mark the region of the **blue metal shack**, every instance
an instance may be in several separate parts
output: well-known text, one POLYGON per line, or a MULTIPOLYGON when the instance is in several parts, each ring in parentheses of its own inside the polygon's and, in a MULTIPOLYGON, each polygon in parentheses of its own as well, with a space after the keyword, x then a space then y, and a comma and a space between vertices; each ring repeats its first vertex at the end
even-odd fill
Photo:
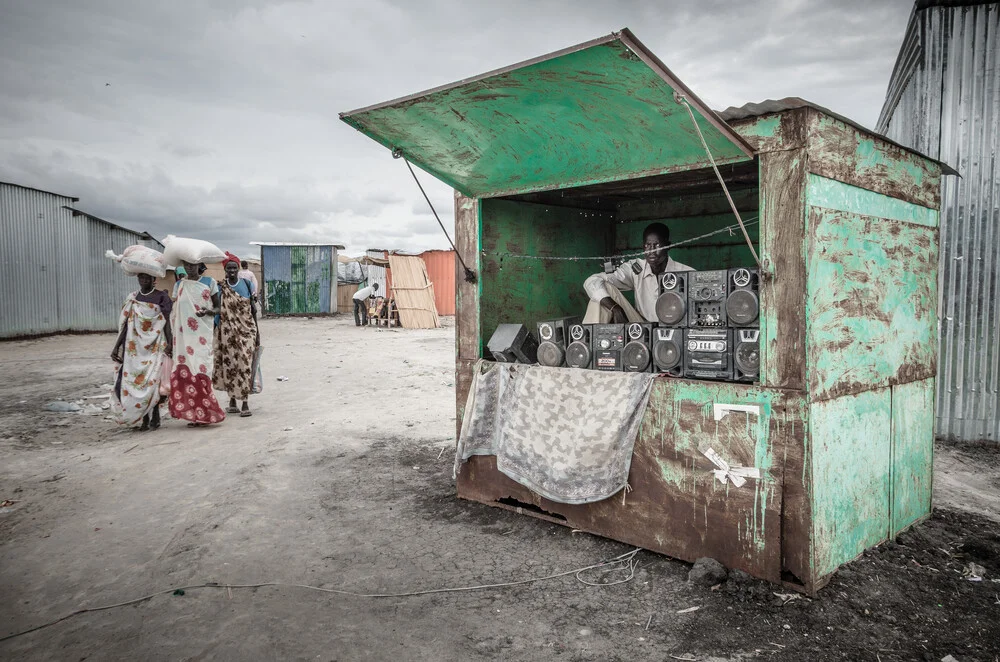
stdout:
POLYGON ((328 314, 337 312, 337 274, 338 250, 343 250, 345 246, 333 244, 308 244, 273 242, 250 242, 261 247, 261 260, 264 313, 270 315, 328 314))

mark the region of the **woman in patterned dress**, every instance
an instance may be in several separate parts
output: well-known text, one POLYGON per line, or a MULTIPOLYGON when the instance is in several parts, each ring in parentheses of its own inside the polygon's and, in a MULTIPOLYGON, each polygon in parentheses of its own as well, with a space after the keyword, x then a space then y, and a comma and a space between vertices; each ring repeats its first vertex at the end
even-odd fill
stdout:
POLYGON ((214 392, 212 383, 213 365, 213 320, 220 307, 220 297, 218 285, 213 278, 198 276, 198 265, 184 262, 186 277, 175 284, 174 295, 175 300, 171 321, 174 343, 174 364, 171 378, 170 413, 174 418, 187 421, 190 427, 219 423, 225 419, 225 413, 219 405, 214 392))
POLYGON ((213 381, 216 388, 227 392, 230 397, 228 412, 239 413, 242 418, 253 415, 248 406, 248 398, 251 389, 253 358, 260 339, 256 318, 256 311, 251 284, 247 280, 237 277, 241 261, 234 255, 227 253, 224 263, 226 278, 220 285, 222 311, 215 329, 215 355, 213 381), (242 401, 242 408, 237 410, 237 400, 242 401))
POLYGON ((111 354, 112 359, 117 363, 115 384, 112 396, 113 412, 118 423, 131 426, 140 425, 140 432, 160 428, 160 376, 163 357, 172 355, 172 336, 169 321, 172 303, 166 291, 155 289, 155 279, 151 274, 137 274, 139 289, 128 296, 122 308, 119 325, 121 330, 111 354))

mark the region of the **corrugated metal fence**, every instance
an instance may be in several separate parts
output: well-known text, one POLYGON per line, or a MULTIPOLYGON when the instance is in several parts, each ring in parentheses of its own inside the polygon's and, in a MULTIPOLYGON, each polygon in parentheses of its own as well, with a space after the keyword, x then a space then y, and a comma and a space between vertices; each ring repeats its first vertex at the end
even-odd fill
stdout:
POLYGON ((940 265, 940 337, 936 418, 938 434, 947 438, 1000 440, 1000 217, 1000 3, 985 3, 971 6, 918 8, 913 14, 888 91, 878 129, 892 139, 954 166, 962 177, 943 177, 941 217, 940 265))
MULTIPOLYGON (((365 286, 370 285, 375 283, 379 284, 379 293, 384 295, 388 290, 388 283, 387 268, 383 266, 371 265, 364 265, 363 269, 366 275, 365 286)), ((386 260, 388 256, 388 251, 380 249, 370 249, 366 251, 366 256, 377 259, 386 260)))
POLYGON ((143 233, 134 232, 83 214, 70 208, 75 198, 0 182, 0 298, 4 302, 0 325, 0 339, 71 331, 110 331, 115 329, 123 301, 137 286, 136 279, 123 273, 119 265, 103 255, 108 248, 120 254, 127 246, 139 243, 161 249, 160 245, 143 233))
POLYGON ((456 274, 455 263, 455 252, 451 250, 430 250, 419 255, 425 262, 429 280, 434 284, 434 297, 438 315, 455 315, 456 298, 455 293, 456 274))

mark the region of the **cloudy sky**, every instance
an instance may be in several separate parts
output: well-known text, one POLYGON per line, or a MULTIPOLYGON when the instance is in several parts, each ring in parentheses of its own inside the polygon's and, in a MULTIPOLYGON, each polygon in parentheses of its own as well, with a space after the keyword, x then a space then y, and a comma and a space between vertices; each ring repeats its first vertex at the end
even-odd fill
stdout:
MULTIPOLYGON (((770 98, 802 96, 871 126, 875 123, 912 4, 911 0, 814 0, 586 1, 511 0, 491 2, 433 0, 344 2, 337 0, 0 0, 0 179, 82 198, 77 207, 134 229, 206 238, 233 252, 256 255, 248 241, 339 242, 353 255, 367 247, 415 250, 448 246, 402 162, 393 160, 388 151, 339 121, 338 113, 461 79, 628 27, 714 109, 770 98)), ((449 229, 453 226, 451 190, 421 172, 426 187, 449 229)))

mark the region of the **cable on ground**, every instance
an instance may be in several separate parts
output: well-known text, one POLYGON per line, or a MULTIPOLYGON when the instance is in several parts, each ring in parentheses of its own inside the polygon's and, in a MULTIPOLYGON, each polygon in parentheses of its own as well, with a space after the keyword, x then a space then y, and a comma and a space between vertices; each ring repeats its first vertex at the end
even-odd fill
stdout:
POLYGON ((166 594, 181 594, 189 590, 210 588, 215 589, 254 589, 266 587, 300 588, 312 591, 372 599, 383 598, 399 598, 444 593, 452 593, 511 587, 550 580, 575 574, 576 579, 587 586, 613 586, 629 582, 633 579, 637 563, 635 557, 641 549, 637 548, 613 558, 583 567, 539 577, 501 583, 431 589, 394 593, 360 593, 343 589, 318 587, 313 585, 279 582, 266 582, 250 584, 226 584, 212 582, 164 589, 141 597, 113 604, 79 609, 59 618, 29 629, 1 637, 0 642, 5 641, 47 628, 81 614, 103 611, 141 603, 166 594), (604 576, 614 572, 626 572, 625 576, 619 580, 604 582, 591 582, 582 577, 583 573, 600 568, 605 568, 604 576))

